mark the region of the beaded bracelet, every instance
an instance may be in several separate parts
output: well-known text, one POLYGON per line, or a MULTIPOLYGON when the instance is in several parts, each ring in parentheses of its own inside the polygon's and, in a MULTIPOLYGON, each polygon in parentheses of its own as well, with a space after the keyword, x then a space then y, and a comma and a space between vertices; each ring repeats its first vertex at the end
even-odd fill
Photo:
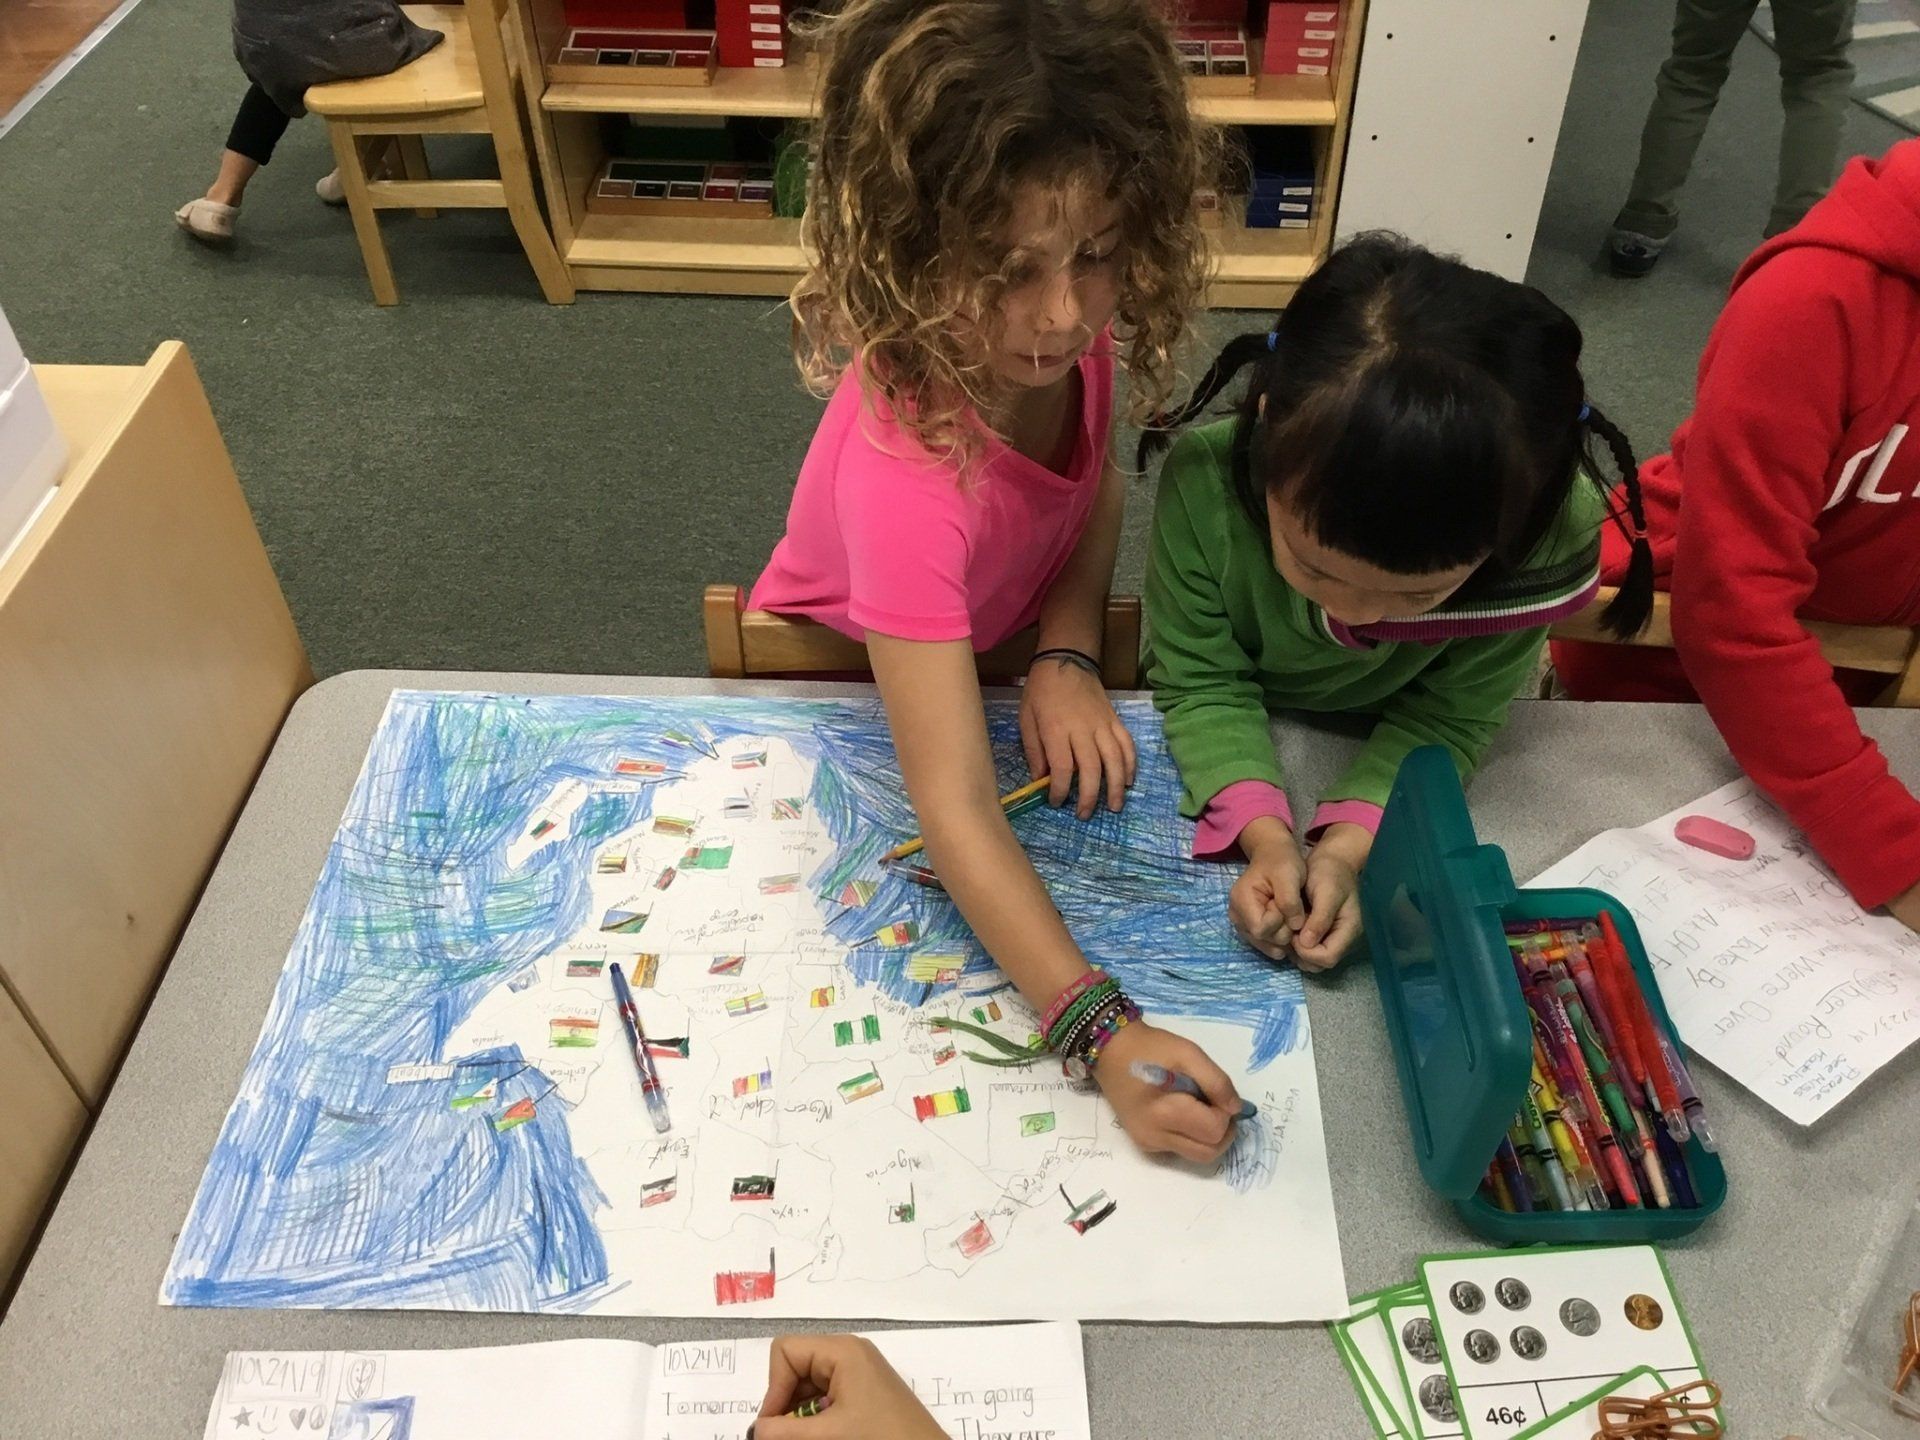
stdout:
POLYGON ((1029 663, 1029 668, 1043 660, 1051 660, 1082 669, 1098 678, 1102 675, 1102 668, 1098 659, 1088 653, 1069 647, 1052 647, 1036 651, 1029 663))
POLYGON ((1108 1012, 1117 1010, 1122 1002, 1117 989, 1101 996, 1099 1003, 1089 1008, 1049 1037, 1050 1048, 1064 1057, 1073 1057, 1086 1037, 1108 1012))
POLYGON ((1116 985, 1101 988, 1089 994, 1081 1004, 1075 1006, 1054 1030, 1048 1033, 1047 1042, 1049 1049, 1061 1054, 1070 1053, 1074 1044, 1091 1025, 1101 1012, 1113 1004, 1119 992, 1116 985))
POLYGON ((1117 1034, 1128 1025, 1140 1019, 1141 1011, 1129 1000, 1126 1007, 1115 1016, 1108 1027, 1095 1032, 1085 1050, 1084 1062, 1090 1073, 1096 1065, 1101 1055, 1117 1034))
POLYGON ((1062 1055, 1073 1053, 1077 1044, 1106 1011, 1125 1003, 1126 998, 1116 982, 1109 981, 1088 991, 1048 1034, 1049 1048, 1062 1055))
POLYGON ((1088 1013, 1064 1039, 1060 1054, 1086 1063, 1088 1048, 1103 1044, 1119 1026, 1128 1022, 1119 1017, 1138 1018, 1138 1007, 1122 992, 1116 989, 1100 1006, 1088 1013))
POLYGON ((1042 1034, 1050 1034, 1076 1000, 1095 987, 1111 979, 1103 969, 1093 968, 1062 990, 1042 1016, 1039 1028, 1042 1034))

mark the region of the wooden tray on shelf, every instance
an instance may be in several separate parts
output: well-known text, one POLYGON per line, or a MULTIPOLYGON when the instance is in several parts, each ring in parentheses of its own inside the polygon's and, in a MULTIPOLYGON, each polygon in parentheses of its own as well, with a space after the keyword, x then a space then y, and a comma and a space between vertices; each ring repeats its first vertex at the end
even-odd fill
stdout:
POLYGON ((572 30, 545 68, 548 81, 611 85, 711 86, 717 69, 717 36, 711 31, 622 30, 603 27, 578 27, 572 30))

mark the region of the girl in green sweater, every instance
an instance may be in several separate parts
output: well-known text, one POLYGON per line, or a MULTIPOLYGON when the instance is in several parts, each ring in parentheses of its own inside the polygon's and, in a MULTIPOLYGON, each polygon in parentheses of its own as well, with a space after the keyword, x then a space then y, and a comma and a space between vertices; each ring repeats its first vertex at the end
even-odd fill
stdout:
POLYGON ((1150 681, 1184 785, 1183 813, 1198 819, 1195 855, 1246 855, 1228 907, 1236 931, 1262 953, 1317 970, 1336 964, 1360 932, 1355 887, 1396 770, 1415 746, 1445 745, 1463 778, 1476 766, 1534 668, 1550 623, 1589 605, 1598 586, 1599 526, 1610 518, 1633 538, 1633 567, 1602 619, 1622 637, 1643 628, 1652 594, 1635 460, 1624 435, 1584 399, 1578 325, 1539 291, 1441 257, 1392 235, 1371 234, 1346 243, 1304 284, 1271 333, 1243 336, 1226 347, 1183 412, 1163 418, 1142 440, 1141 464, 1246 368, 1252 374, 1231 418, 1197 428, 1172 445, 1161 474, 1146 585, 1150 681), (1269 731, 1269 710, 1360 712, 1378 717, 1367 740, 1313 815, 1302 856, 1269 731), (1598 439, 1625 483, 1626 514, 1613 513, 1591 454, 1598 439))

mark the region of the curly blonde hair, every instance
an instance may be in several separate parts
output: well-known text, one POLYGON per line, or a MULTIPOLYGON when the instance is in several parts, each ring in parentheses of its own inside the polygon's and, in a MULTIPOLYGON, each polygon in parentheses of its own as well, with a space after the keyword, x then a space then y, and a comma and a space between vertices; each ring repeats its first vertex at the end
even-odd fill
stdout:
POLYGON ((1193 119, 1171 34, 1155 0, 851 0, 817 29, 828 50, 803 239, 810 267, 793 293, 796 362, 810 390, 827 395, 851 365, 927 451, 968 464, 979 452, 983 416, 1005 395, 986 364, 981 329, 1013 284, 1000 240, 1021 186, 1037 182, 1067 193, 1103 195, 1117 205, 1123 239, 1115 325, 1117 359, 1129 378, 1135 424, 1166 408, 1177 385, 1179 347, 1204 294, 1209 254, 1198 220, 1196 192, 1214 172, 1217 138, 1193 119))

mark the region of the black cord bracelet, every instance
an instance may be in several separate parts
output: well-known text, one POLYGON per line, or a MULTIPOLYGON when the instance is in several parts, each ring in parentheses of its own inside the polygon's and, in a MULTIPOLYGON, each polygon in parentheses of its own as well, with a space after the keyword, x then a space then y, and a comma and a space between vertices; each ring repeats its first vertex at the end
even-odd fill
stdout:
POLYGON ((1081 668, 1097 678, 1103 673, 1100 660, 1082 651, 1068 647, 1051 647, 1036 652, 1030 661, 1029 668, 1044 660, 1052 660, 1081 668))

